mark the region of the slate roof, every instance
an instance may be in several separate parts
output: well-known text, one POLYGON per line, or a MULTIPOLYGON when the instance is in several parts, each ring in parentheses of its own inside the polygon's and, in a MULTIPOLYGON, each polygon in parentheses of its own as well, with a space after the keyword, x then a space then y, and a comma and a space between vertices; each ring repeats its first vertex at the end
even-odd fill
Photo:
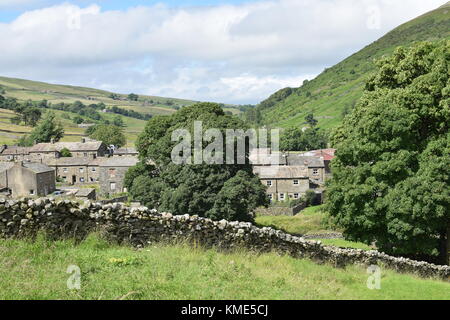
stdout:
POLYGON ((325 167, 324 160, 318 157, 306 156, 304 156, 296 154, 292 154, 287 156, 287 165, 290 166, 305 166, 311 168, 323 168, 325 167))
POLYGON ((2 149, 3 149, 1 152, 2 155, 15 155, 19 154, 21 155, 25 155, 29 154, 29 149, 31 149, 27 147, 9 146, 3 146, 2 149))
POLYGON ((258 175, 262 179, 308 179, 308 168, 304 166, 258 166, 253 168, 253 172, 258 175))
POLYGON ((40 143, 35 145, 28 150, 33 153, 46 152, 50 152, 59 151, 65 148, 72 152, 94 151, 98 151, 102 146, 103 142, 99 141, 89 141, 85 142, 67 142, 45 143, 40 143))
POLYGON ((136 157, 128 156, 124 156, 122 157, 115 157, 107 158, 98 165, 101 167, 130 167, 135 166, 138 162, 138 158, 136 157))
POLYGON ((87 166, 92 160, 88 158, 80 157, 63 157, 65 158, 51 159, 47 159, 43 161, 45 161, 47 165, 52 166, 59 166, 57 167, 66 166, 87 166))
MULTIPOLYGON (((54 171, 54 169, 42 163, 24 161, 22 166, 36 173, 41 173, 54 171)), ((18 162, 14 163, 15 162, 0 162, 0 172, 2 172, 11 169, 14 165, 18 165, 18 162)))
POLYGON ((29 169, 36 173, 41 173, 54 171, 54 168, 52 168, 42 163, 32 162, 23 162, 23 165, 24 167, 29 169))
POLYGON ((138 155, 138 153, 136 149, 132 148, 120 148, 114 151, 114 155, 138 155))

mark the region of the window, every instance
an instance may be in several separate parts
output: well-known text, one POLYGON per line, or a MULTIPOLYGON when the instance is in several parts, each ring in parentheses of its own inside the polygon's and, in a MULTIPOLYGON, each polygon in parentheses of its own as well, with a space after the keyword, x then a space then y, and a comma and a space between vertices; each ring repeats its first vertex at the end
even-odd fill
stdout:
POLYGON ((112 168, 110 169, 109 170, 109 174, 110 178, 114 178, 116 175, 116 169, 112 168))
POLYGON ((294 199, 299 199, 299 194, 298 193, 294 193, 294 199))
POLYGON ((92 169, 92 172, 96 172, 96 168, 94 166, 92 169))
POLYGON ((273 199, 273 194, 269 194, 268 197, 271 202, 273 199))
POLYGON ((80 177, 80 182, 85 182, 85 181, 84 177, 80 177))
POLYGON ((110 190, 112 191, 116 190, 116 183, 115 182, 111 182, 110 185, 110 190))
POLYGON ((30 190, 30 195, 34 195, 35 193, 33 189, 30 190))
POLYGON ((267 186, 271 187, 272 185, 272 181, 267 181, 267 186))
POLYGON ((84 168, 79 168, 79 172, 82 173, 84 172, 84 168))
POLYGON ((285 199, 285 194, 284 193, 280 193, 279 195, 279 199, 280 201, 284 201, 285 199))
POLYGON ((95 179, 91 177, 90 178, 90 182, 95 182, 95 179))
POLYGON ((293 185, 299 185, 299 180, 293 180, 293 185))
POLYGON ((62 177, 63 181, 67 182, 65 181, 67 181, 67 177, 65 176, 62 177))
POLYGON ((7 158, 8 160, 12 160, 14 158, 12 156, 8 156, 7 158))
POLYGON ((87 157, 88 155, 88 153, 84 153, 84 157, 87 157))
POLYGON ((313 169, 313 175, 319 175, 319 169, 313 169))
POLYGON ((63 168, 63 172, 66 173, 68 172, 68 168, 63 168))

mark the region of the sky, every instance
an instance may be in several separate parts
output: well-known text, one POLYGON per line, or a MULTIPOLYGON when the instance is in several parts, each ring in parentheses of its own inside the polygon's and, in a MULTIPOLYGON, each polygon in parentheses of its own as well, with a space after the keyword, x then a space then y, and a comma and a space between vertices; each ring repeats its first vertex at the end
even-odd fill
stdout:
POLYGON ((324 70, 373 42, 397 26, 444 4, 446 0, 257 0, 250 1, 236 0, 170 0, 166 1, 142 0, 77 0, 68 1, 46 0, 0 0, 0 75, 54 83, 92 87, 120 93, 134 93, 195 100, 239 104, 256 104, 281 88, 300 86, 305 79, 312 79, 324 70))

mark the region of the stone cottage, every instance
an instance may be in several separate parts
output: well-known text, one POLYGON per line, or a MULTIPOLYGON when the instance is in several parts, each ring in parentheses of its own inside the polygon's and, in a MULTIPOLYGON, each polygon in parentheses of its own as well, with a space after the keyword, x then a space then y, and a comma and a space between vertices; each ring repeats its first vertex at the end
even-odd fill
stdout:
POLYGON ((38 161, 40 160, 45 161, 45 159, 54 159, 60 157, 60 153, 62 149, 68 149, 71 153, 73 158, 81 157, 94 159, 98 157, 103 157, 109 155, 109 152, 106 145, 102 141, 88 140, 84 137, 81 142, 60 142, 40 143, 35 145, 29 149, 29 153, 33 160, 38 161))
POLYGON ((316 157, 312 156, 304 156, 296 154, 289 154, 287 157, 287 166, 303 166, 308 168, 308 177, 315 182, 320 185, 325 182, 327 177, 325 168, 326 168, 323 158, 316 157))
POLYGON ((123 184, 125 175, 129 168, 134 166, 139 162, 137 157, 124 156, 122 157, 113 157, 106 159, 99 164, 99 175, 100 191, 101 195, 106 196, 124 192, 128 192, 127 191, 123 184))
POLYGON ((0 163, 0 188, 4 190, 7 189, 13 198, 25 196, 46 196, 52 193, 56 190, 55 181, 55 170, 42 163, 20 161, 16 162, 4 162, 0 163))
POLYGON ((260 181, 267 187, 267 193, 271 201, 286 201, 290 199, 294 200, 300 198, 305 195, 307 191, 311 188, 308 170, 308 167, 304 166, 255 166, 253 169, 254 173, 259 176, 260 181))
POLYGON ((107 158, 98 158, 94 159, 82 157, 65 157, 67 158, 49 159, 42 160, 49 166, 55 169, 57 177, 65 182, 73 185, 77 184, 90 183, 97 183, 99 180, 99 164, 107 158))
POLYGON ((29 160, 30 156, 29 149, 31 149, 27 147, 11 146, 4 145, 0 147, 0 161, 20 161, 29 160))

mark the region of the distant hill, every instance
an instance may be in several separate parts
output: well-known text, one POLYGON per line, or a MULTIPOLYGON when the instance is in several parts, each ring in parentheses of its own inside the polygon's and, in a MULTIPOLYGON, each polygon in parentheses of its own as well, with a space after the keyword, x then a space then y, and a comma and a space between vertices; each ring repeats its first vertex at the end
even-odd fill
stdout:
POLYGON ((53 103, 59 103, 61 102, 70 103, 78 100, 87 105, 102 102, 109 106, 118 106, 127 109, 131 109, 143 113, 147 113, 152 115, 163 114, 171 114, 178 108, 193 104, 197 101, 151 96, 139 95, 138 101, 129 101, 127 98, 128 94, 114 94, 115 99, 111 98, 112 92, 96 89, 75 86, 51 84, 42 82, 19 79, 14 78, 0 77, 0 86, 6 90, 5 96, 10 97, 14 97, 20 100, 31 100, 35 101, 46 100, 53 103))
MULTIPOLYGON (((16 98, 20 101, 32 100, 33 101, 39 101, 46 100, 52 104, 63 103, 69 104, 80 100, 84 105, 97 104, 102 102, 108 107, 116 106, 128 110, 133 110, 142 114, 157 115, 168 115, 185 106, 192 105, 198 101, 153 96, 139 95, 138 101, 132 101, 128 100, 128 94, 118 94, 102 90, 83 87, 64 85, 60 85, 14 78, 0 77, 0 88, 6 92, 2 95, 6 97, 16 98)), ((21 125, 15 125, 11 124, 11 119, 14 115, 12 111, 8 110, 0 109, 0 144, 14 144, 20 137, 29 132, 32 128, 21 125)), ((70 120, 77 114, 61 111, 56 111, 58 119, 64 126, 66 134, 62 141, 79 141, 85 130, 84 128, 80 128, 70 120)), ((123 120, 126 126, 125 131, 129 146, 133 145, 140 132, 144 129, 146 121, 119 115, 123 120)), ((240 110, 230 105, 225 105, 224 110, 229 111, 235 114, 240 113, 240 110)), ((112 120, 118 114, 106 113, 101 113, 104 119, 112 120)))
POLYGON ((450 39, 450 2, 445 5, 404 24, 390 32, 380 39, 331 68, 327 69, 314 80, 307 82, 300 88, 286 88, 279 91, 260 103, 258 107, 262 117, 262 123, 281 127, 300 126, 304 121, 305 116, 312 112, 319 121, 319 127, 327 129, 337 126, 342 120, 344 115, 352 109, 362 94, 366 78, 375 69, 374 60, 394 52, 395 47, 409 45, 417 41, 435 41, 443 39, 450 39))

